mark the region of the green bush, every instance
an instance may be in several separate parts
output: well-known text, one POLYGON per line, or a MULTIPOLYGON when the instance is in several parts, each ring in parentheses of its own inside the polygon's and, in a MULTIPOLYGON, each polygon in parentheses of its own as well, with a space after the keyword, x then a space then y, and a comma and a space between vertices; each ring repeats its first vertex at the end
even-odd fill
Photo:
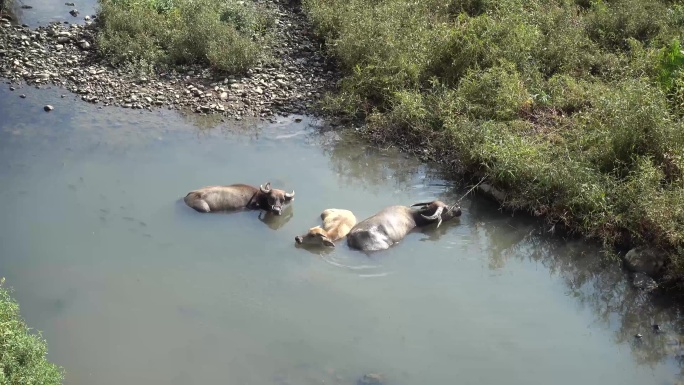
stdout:
POLYGON ((471 174, 488 176, 489 182, 509 192, 504 205, 546 216, 550 222, 600 239, 608 248, 618 244, 629 246, 650 244, 671 253, 672 276, 684 280, 684 182, 682 176, 684 152, 684 52, 678 44, 684 37, 684 5, 667 0, 458 0, 417 2, 409 0, 303 0, 303 6, 330 53, 339 60, 345 73, 337 92, 324 97, 324 109, 365 119, 371 140, 394 142, 454 165, 471 174))
POLYGON ((273 18, 264 10, 250 2, 231 0, 209 0, 200 2, 191 0, 100 0, 99 16, 101 24, 97 39, 98 52, 114 65, 128 65, 132 63, 145 63, 161 66, 198 63, 207 64, 219 70, 234 73, 244 71, 253 66, 261 59, 267 59, 262 47, 273 24, 273 18))
POLYGON ((47 348, 45 342, 40 335, 32 334, 20 317, 18 304, 10 297, 10 293, 6 288, 0 287, 0 384, 15 385, 56 385, 61 384, 63 377, 62 369, 46 360, 47 348))

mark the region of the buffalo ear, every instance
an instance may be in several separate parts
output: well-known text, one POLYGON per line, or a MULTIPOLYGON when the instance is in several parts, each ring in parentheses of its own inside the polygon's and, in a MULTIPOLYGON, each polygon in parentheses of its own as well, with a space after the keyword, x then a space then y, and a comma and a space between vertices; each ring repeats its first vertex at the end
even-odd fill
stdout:
POLYGON ((322 238, 324 239, 322 240, 324 245, 327 246, 331 247, 335 247, 335 244, 330 240, 326 238, 322 238))

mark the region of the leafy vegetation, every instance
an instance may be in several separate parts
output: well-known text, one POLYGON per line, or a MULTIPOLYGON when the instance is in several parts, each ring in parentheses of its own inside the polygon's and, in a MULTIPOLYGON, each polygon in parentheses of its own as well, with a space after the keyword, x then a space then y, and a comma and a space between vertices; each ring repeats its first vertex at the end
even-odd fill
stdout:
POLYGON ((509 193, 505 206, 546 216, 554 225, 601 239, 609 251, 616 246, 651 245, 672 255, 669 278, 684 278, 684 121, 684 52, 680 46, 684 31, 684 4, 668 0, 371 0, 303 0, 303 5, 330 54, 338 59, 344 74, 337 91, 325 97, 323 107, 328 111, 366 120, 370 137, 380 141, 391 141, 429 153, 436 158, 461 165, 468 174, 487 175, 489 182, 509 193))
POLYGON ((18 304, 11 298, 8 290, 0 285, 0 384, 15 385, 60 385, 64 377, 61 369, 46 360, 47 348, 40 335, 30 334, 29 329, 21 319, 18 304))
POLYGON ((274 20, 269 13, 251 1, 225 0, 100 0, 99 16, 101 27, 97 39, 98 52, 115 66, 135 64, 143 67, 158 66, 169 66, 177 64, 206 64, 218 70, 233 73, 245 71, 261 59, 266 59, 262 46, 267 39, 274 20))

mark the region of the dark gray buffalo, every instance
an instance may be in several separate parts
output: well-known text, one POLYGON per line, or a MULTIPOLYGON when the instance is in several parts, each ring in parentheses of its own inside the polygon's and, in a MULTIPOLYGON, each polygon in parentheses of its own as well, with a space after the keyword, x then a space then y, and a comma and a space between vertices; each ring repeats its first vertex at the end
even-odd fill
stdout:
POLYGON ((259 209, 279 215, 281 215, 284 205, 290 204, 294 198, 295 192, 288 193, 283 190, 272 188, 270 182, 265 185, 258 188, 244 184, 235 184, 224 186, 208 186, 189 192, 184 198, 184 202, 190 207, 199 212, 203 213, 244 209, 259 209))
POLYGON ((350 248, 367 251, 374 251, 386 249, 403 239, 406 235, 416 227, 426 226, 436 222, 438 228, 443 221, 447 221, 455 217, 459 217, 462 213, 460 207, 456 204, 449 206, 438 200, 430 202, 412 204, 411 207, 399 205, 387 207, 370 217, 358 223, 352 228, 347 236, 347 243, 350 248))

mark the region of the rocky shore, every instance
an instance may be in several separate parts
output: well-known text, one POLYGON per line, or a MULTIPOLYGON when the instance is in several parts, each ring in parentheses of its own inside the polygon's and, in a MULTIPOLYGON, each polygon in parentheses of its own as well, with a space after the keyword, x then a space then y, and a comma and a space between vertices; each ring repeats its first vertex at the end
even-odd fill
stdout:
POLYGON ((313 38, 309 24, 298 5, 288 0, 262 2, 277 15, 276 32, 277 40, 271 48, 276 59, 274 62, 250 69, 243 76, 224 76, 202 66, 188 66, 169 72, 140 75, 134 71, 114 68, 108 65, 97 55, 95 38, 98 28, 96 15, 81 16, 86 23, 56 22, 33 29, 25 25, 16 25, 5 15, 0 21, 0 77, 7 79, 10 89, 17 92, 19 97, 23 86, 45 87, 55 85, 77 94, 86 102, 132 109, 151 109, 160 108, 189 110, 204 114, 220 114, 232 119, 254 118, 271 119, 277 115, 312 113, 311 107, 334 82, 338 77, 334 66, 326 63, 313 38))

